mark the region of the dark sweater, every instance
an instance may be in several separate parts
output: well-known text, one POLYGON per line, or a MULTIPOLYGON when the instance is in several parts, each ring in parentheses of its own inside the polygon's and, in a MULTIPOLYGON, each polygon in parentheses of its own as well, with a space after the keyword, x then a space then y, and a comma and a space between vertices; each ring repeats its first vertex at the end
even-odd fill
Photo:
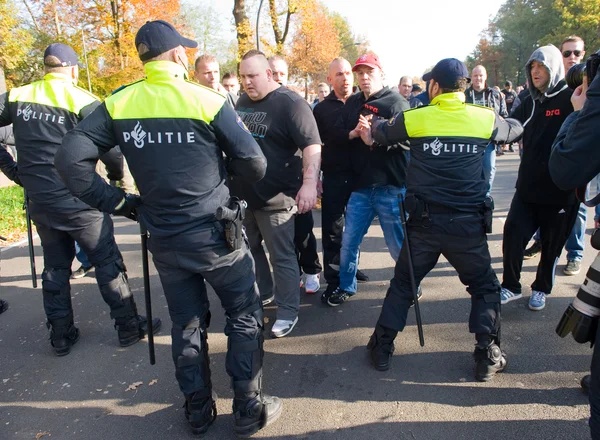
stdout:
MULTIPOLYGON (((397 145, 386 148, 370 148, 359 138, 348 141, 348 134, 344 139, 337 139, 341 142, 344 142, 349 149, 352 169, 356 177, 355 189, 378 186, 390 185, 400 187, 405 187, 406 172, 408 164, 408 153, 397 145)), ((348 99, 336 124, 337 129, 345 129, 347 134, 357 126, 360 114, 367 115, 371 114, 376 118, 390 119, 397 113, 402 112, 410 108, 407 100, 396 92, 386 87, 366 99, 363 93, 355 94, 348 99)))

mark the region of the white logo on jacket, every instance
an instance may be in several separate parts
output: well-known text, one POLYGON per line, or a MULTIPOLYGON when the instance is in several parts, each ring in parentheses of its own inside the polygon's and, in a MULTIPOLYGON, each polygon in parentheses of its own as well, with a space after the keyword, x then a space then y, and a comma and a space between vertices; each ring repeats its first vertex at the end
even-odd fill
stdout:
POLYGON ((141 149, 147 144, 182 144, 184 143, 191 144, 195 142, 195 132, 179 132, 171 131, 167 132, 151 131, 146 132, 138 120, 132 132, 122 132, 124 143, 128 143, 132 139, 133 139, 135 147, 141 149))
POLYGON ((65 117, 50 113, 39 112, 32 109, 31 104, 29 104, 23 109, 17 109, 17 116, 21 116, 25 122, 29 122, 31 120, 38 120, 44 122, 51 122, 60 124, 64 126, 65 117))
POLYGON ((429 143, 423 143, 423 151, 425 152, 431 149, 431 153, 435 156, 439 156, 442 152, 447 153, 470 153, 474 154, 478 153, 478 144, 450 144, 442 143, 437 137, 433 142, 429 143))

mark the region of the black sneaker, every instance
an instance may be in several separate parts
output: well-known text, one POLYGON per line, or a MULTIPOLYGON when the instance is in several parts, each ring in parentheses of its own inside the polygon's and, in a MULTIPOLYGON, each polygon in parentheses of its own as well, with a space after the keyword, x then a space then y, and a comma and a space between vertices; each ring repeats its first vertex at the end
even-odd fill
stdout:
POLYGON ((486 348, 476 347, 473 355, 476 362, 475 369, 475 379, 482 382, 486 382, 492 379, 496 373, 499 373, 505 370, 507 364, 506 355, 497 344, 493 343, 486 348))
POLYGON ((524 251, 524 259, 526 260, 531 259, 535 257, 541 253, 541 242, 536 240, 529 248, 524 251))
POLYGON ((367 348, 370 353, 370 355, 374 368, 379 371, 386 371, 389 369, 395 347, 393 342, 398 332, 377 324, 373 334, 371 336, 367 348))
POLYGON ((212 397, 197 398, 197 393, 185 396, 186 400, 184 404, 185 410, 185 416, 188 421, 194 435, 200 435, 205 434, 212 423, 213 423, 217 416, 216 399, 216 394, 212 392, 212 397))
POLYGON ((0 299, 0 314, 4 312, 8 309, 9 306, 8 302, 5 301, 0 299))
POLYGON ((238 438, 248 438, 263 428, 269 425, 278 419, 282 411, 282 401, 277 397, 261 394, 251 399, 234 399, 233 409, 234 419, 234 431, 238 438))
POLYGON ((335 307, 340 305, 350 298, 355 293, 348 292, 338 287, 329 297, 327 300, 327 304, 330 306, 335 307))
POLYGON ((322 294, 321 297, 321 302, 325 304, 326 304, 329 298, 335 291, 338 287, 338 285, 336 284, 330 283, 322 294))
POLYGON ((358 283, 362 283, 370 281, 369 280, 369 278, 365 273, 358 269, 356 273, 356 278, 358 283))
POLYGON ((74 279, 79 279, 85 277, 89 271, 93 270, 93 266, 85 266, 81 265, 74 273, 73 271, 71 278, 74 279))

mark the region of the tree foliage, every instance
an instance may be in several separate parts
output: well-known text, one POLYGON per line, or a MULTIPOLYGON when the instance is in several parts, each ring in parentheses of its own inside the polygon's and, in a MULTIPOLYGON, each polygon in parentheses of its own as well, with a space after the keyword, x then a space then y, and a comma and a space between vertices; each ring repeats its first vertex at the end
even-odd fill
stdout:
POLYGON ((588 53, 594 52, 600 49, 600 2, 596 0, 507 0, 501 7, 498 13, 481 34, 481 38, 473 53, 465 60, 470 68, 477 64, 483 64, 488 69, 488 83, 492 85, 500 85, 507 79, 522 85, 525 81, 525 65, 532 52, 541 45, 553 44, 558 47, 564 38, 570 35, 578 35, 584 39, 588 53))
MULTIPOLYGON (((33 35, 25 26, 22 19, 15 14, 16 6, 13 0, 0 0, 0 93, 6 92, 5 69, 9 71, 19 67, 19 61, 23 59, 27 54, 33 42, 33 35)), ((9 77, 9 88, 15 85, 9 77)))

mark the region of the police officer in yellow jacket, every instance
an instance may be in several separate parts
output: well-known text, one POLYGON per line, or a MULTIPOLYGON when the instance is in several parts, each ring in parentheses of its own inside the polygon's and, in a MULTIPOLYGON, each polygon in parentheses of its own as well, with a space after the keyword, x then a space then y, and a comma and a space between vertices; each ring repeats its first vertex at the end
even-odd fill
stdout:
MULTIPOLYGON (((100 103, 96 97, 76 85, 78 74, 77 56, 71 47, 56 42, 47 47, 44 54, 45 75, 42 80, 14 89, 0 96, 0 126, 13 125, 18 164, 14 164, 13 179, 24 187, 29 197, 29 210, 41 241, 44 257, 44 270, 42 276, 43 302, 48 321, 47 325, 51 329, 50 340, 56 354, 60 356, 68 354, 72 346, 79 338, 79 330, 74 326, 69 281, 75 251, 74 242, 78 242, 96 268, 96 277, 103 299, 110 307, 121 346, 133 345, 146 335, 146 318, 139 315, 128 283, 124 262, 114 238, 113 222, 109 215, 92 208, 73 196, 63 182, 54 166, 54 158, 66 132, 74 127, 100 103)), ((160 320, 156 320, 156 332, 160 327, 160 320)))
MULTIPOLYGON (((429 83, 430 105, 409 110, 387 121, 374 121, 370 131, 363 118, 363 137, 369 145, 374 142, 374 148, 385 148, 389 145, 409 141, 411 157, 407 175, 406 209, 409 215, 407 230, 412 256, 416 286, 435 265, 441 253, 453 265, 471 297, 470 333, 475 333, 477 342, 474 355, 476 361, 475 376, 478 381, 487 381, 506 366, 505 354, 500 350, 500 285, 492 268, 486 235, 486 226, 491 227, 491 200, 486 200, 487 187, 482 168, 482 157, 489 142, 509 143, 521 136, 522 128, 518 121, 502 118, 489 108, 466 104, 464 91, 469 81, 467 67, 458 59, 443 59, 423 79, 429 83)), ((404 330, 408 311, 413 299, 408 267, 408 248, 404 246, 395 267, 395 271, 377 324, 368 346, 375 368, 379 370, 388 370, 397 332, 404 330)))
POLYGON ((227 173, 252 182, 262 179, 266 170, 266 160, 259 147, 224 96, 213 90, 187 81, 188 63, 184 47, 196 47, 197 43, 182 37, 171 24, 160 20, 146 23, 137 33, 135 43, 146 74, 145 79, 125 87, 113 94, 75 129, 66 136, 56 159, 56 165, 68 187, 85 202, 106 212, 127 213, 134 212, 150 233, 149 248, 160 277, 172 321, 172 353, 178 382, 185 397, 186 416, 195 435, 205 433, 216 416, 216 406, 213 399, 207 339, 210 314, 205 281, 213 287, 226 313, 225 333, 229 337, 225 368, 232 379, 234 394, 234 431, 240 436, 249 436, 276 419, 282 411, 280 399, 262 394, 261 385, 263 350, 263 311, 256 286, 251 254, 245 242, 237 249, 229 249, 224 234, 224 223, 216 219, 215 212, 230 201, 226 180, 227 173), (105 183, 94 171, 98 157, 118 143, 137 183, 141 198, 127 195, 105 183), (223 152, 229 161, 224 163, 223 152))

